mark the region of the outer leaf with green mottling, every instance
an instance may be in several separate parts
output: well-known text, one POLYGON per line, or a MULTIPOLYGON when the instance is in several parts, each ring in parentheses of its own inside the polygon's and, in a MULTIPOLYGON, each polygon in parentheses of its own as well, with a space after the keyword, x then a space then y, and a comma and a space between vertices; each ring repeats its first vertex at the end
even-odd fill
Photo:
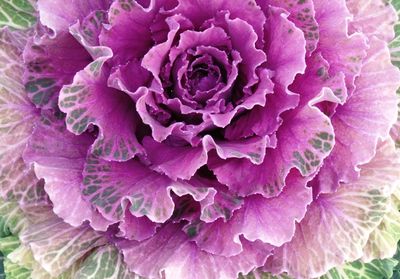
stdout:
POLYGON ((50 115, 37 124, 29 141, 24 156, 26 163, 33 163, 35 172, 38 177, 45 180, 45 190, 53 204, 52 209, 54 213, 72 226, 80 226, 83 222, 88 221, 95 230, 105 231, 110 224, 102 215, 92 208, 91 204, 84 200, 81 194, 82 174, 87 153, 90 146, 93 142, 94 138, 87 134, 78 136, 71 133, 66 130, 63 120, 57 119, 50 115), (75 202, 69 203, 70 199, 75 202))
MULTIPOLYGON (((395 26, 395 39, 391 42, 389 46, 391 54, 391 59, 393 64, 400 68, 400 22, 398 22, 395 26)), ((398 106, 399 110, 397 122, 392 128, 391 133, 392 138, 395 140, 397 148, 398 147, 400 147, 400 100, 399 91, 397 91, 398 94, 399 104, 398 106)), ((397 12, 397 16, 399 17, 400 11, 400 1, 398 0, 392 0, 391 3, 393 5, 397 12)))
MULTIPOLYGON (((364 262, 368 262, 374 259, 390 258, 396 253, 397 245, 396 245, 400 239, 400 214, 399 209, 396 203, 398 199, 393 195, 392 195, 388 209, 388 211, 385 215, 382 221, 376 229, 372 232, 366 245, 364 248, 363 256, 361 260, 364 262)), ((396 186, 400 188, 400 185, 396 186)))
MULTIPOLYGON (((392 61, 392 63, 398 67, 400 67, 400 22, 398 22, 395 26, 395 37, 393 41, 389 45, 391 53, 392 61)), ((398 0, 392 0, 391 3, 396 10, 397 12, 397 16, 399 16, 400 12, 400 1, 398 0)))
POLYGON ((319 186, 322 192, 328 193, 335 190, 339 182, 344 181, 353 181, 359 178, 359 165, 369 162, 373 158, 379 140, 387 138, 390 130, 397 118, 397 98, 395 93, 400 84, 400 71, 391 64, 389 52, 386 42, 380 40, 372 36, 369 40, 370 47, 367 52, 367 56, 363 61, 360 77, 356 79, 356 89, 346 103, 342 106, 338 107, 332 118, 332 122, 337 138, 336 145, 322 167, 318 177, 319 186), (373 77, 374 82, 371 82, 371 77, 373 77))
POLYGON ((350 21, 349 26, 350 32, 361 32, 369 37, 375 36, 382 40, 389 42, 394 39, 394 34, 393 25, 398 19, 396 15, 396 12, 392 5, 389 5, 387 0, 366 0, 362 1, 356 0, 346 0, 346 4, 354 18, 350 21))
POLYGON ((275 273, 288 272, 291 276, 307 278, 321 276, 331 268, 342 265, 347 261, 355 261, 363 255, 363 249, 367 242, 370 234, 381 222, 388 208, 388 202, 400 178, 400 164, 399 155, 395 151, 394 143, 390 140, 379 146, 376 157, 369 163, 362 167, 360 179, 352 183, 342 184, 335 193, 327 194, 321 194, 310 206, 304 219, 298 224, 295 235, 290 242, 274 250, 274 255, 268 259, 266 267, 270 271, 275 273))
POLYGON ((11 32, 7 29, 2 29, 0 33, 0 57, 2 58, 0 62, 0 159, 0 194, 8 199, 18 200, 21 205, 28 207, 33 205, 46 204, 47 200, 41 184, 36 178, 32 170, 26 166, 21 156, 34 125, 38 118, 36 111, 25 94, 21 79, 23 70, 21 63, 21 50, 24 44, 24 33, 17 31, 11 32))
POLYGON ((68 129, 73 133, 79 135, 88 129, 90 124, 94 124, 98 126, 100 131, 99 135, 92 148, 93 153, 107 160, 122 161, 126 161, 132 158, 139 153, 143 153, 143 149, 137 140, 135 133, 139 122, 137 114, 133 108, 134 105, 129 96, 124 93, 111 88, 107 87, 107 83, 108 69, 102 65, 112 56, 111 49, 104 49, 103 55, 90 64, 76 75, 72 84, 64 87, 60 94, 59 105, 60 109, 67 114, 66 121, 68 129))
POLYGON ((19 29, 26 29, 32 26, 36 21, 36 12, 33 5, 32 0, 0 0, 0 26, 8 26, 19 29))
POLYGON ((0 198, 0 219, 1 229, 5 236, 12 235, 10 234, 17 235, 22 231, 29 225, 29 221, 25 217, 23 211, 19 209, 17 203, 13 202, 6 202, 0 198))
POLYGON ((308 55, 312 53, 316 48, 318 43, 319 35, 319 31, 318 24, 315 17, 315 12, 314 5, 312 0, 305 0, 301 1, 295 0, 288 0, 284 1, 278 0, 274 0, 270 1, 260 1, 261 8, 267 8, 264 6, 269 4, 276 7, 280 7, 284 9, 289 12, 288 19, 292 22, 299 28, 303 31, 306 41, 306 49, 308 55))
POLYGON ((6 256, 17 248, 20 244, 18 237, 11 235, 9 236, 8 236, 0 238, 0 251, 6 256))
POLYGON ((56 277, 66 271, 78 260, 89 251, 96 247, 104 244, 107 241, 99 234, 86 225, 76 228, 70 226, 59 219, 50 215, 47 221, 31 225, 20 235, 21 242, 29 246, 32 251, 34 257, 47 272, 51 275, 56 277))
POLYGON ((83 259, 81 258, 75 262, 73 265, 60 275, 56 277, 51 276, 48 272, 45 271, 42 267, 34 258, 32 252, 29 247, 25 245, 21 245, 14 251, 8 255, 8 259, 13 263, 25 268, 25 269, 30 270, 30 279, 73 279, 77 271, 80 267, 82 263, 83 259))
POLYGON ((30 272, 29 268, 16 262, 12 260, 14 251, 20 247, 20 243, 19 239, 17 235, 26 228, 29 223, 23 214, 23 212, 18 208, 18 204, 14 202, 7 202, 0 198, 0 247, 1 255, 7 257, 4 262, 5 271, 6 275, 10 278, 30 278, 30 272))
POLYGON ((12 262, 10 260, 6 259, 4 262, 5 274, 7 279, 9 278, 12 279, 31 279, 31 271, 28 269, 12 262))
POLYGON ((398 261, 394 259, 384 259, 382 260, 373 260, 372 262, 366 263, 359 261, 354 262, 331 270, 325 275, 319 278, 322 279, 384 279, 391 279, 393 274, 394 267, 397 265, 398 261))
POLYGON ((111 0, 92 0, 78 1, 74 0, 68 1, 61 1, 54 0, 50 1, 46 0, 37 0, 37 5, 40 16, 40 22, 44 25, 53 30, 55 34, 66 32, 64 33, 68 33, 69 27, 73 24, 77 22, 82 22, 88 14, 89 15, 92 11, 101 10, 108 10, 111 0))
MULTIPOLYGON (((385 259, 383 260, 373 260, 372 262, 366 263, 359 261, 352 262, 336 268, 332 269, 324 275, 317 278, 322 279, 392 279, 393 271, 395 266, 397 265, 398 261, 394 259, 385 259)), ((260 270, 256 270, 244 276, 243 275, 239 276, 239 279, 295 279, 285 274, 273 275, 270 273, 264 272, 260 270)))
MULTIPOLYGON (((151 221, 161 223, 166 221, 172 216, 174 209, 174 205, 170 191, 172 190, 177 196, 190 195, 197 201, 212 200, 216 192, 206 181, 198 180, 194 179, 190 181, 173 181, 168 177, 153 171, 142 163, 136 160, 131 160, 127 162, 109 162, 93 155, 89 155, 87 159, 83 175, 83 182, 82 193, 85 199, 93 205, 108 219, 115 222, 120 221, 127 207, 132 214, 137 217, 147 216, 151 221)), ((210 205, 210 202, 204 205, 210 205)))
POLYGON ((33 104, 37 107, 47 109, 51 108, 55 109, 57 106, 59 93, 63 85, 71 83, 76 72, 83 69, 92 60, 90 55, 80 43, 69 33, 62 33, 53 38, 48 34, 33 36, 29 39, 23 53, 23 57, 25 65, 24 77, 23 79, 27 95, 33 104))
POLYGON ((112 279, 116 278, 121 279, 138 279, 143 277, 138 276, 133 273, 129 272, 125 265, 121 254, 115 247, 111 245, 107 245, 99 248, 92 252, 92 253, 82 264, 80 269, 76 273, 74 278, 78 279, 112 279))

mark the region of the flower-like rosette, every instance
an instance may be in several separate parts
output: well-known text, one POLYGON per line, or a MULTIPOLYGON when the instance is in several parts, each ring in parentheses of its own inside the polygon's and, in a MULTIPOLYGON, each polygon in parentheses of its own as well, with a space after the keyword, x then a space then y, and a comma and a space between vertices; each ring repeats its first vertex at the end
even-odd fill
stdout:
MULTIPOLYGON (((78 246, 79 238, 73 240, 72 259, 77 259, 94 247, 97 251, 89 261, 106 253, 118 253, 132 272, 145 277, 189 278, 234 278, 240 273, 246 274, 258 267, 277 274, 286 272, 301 279, 320 276, 331 268, 362 257, 369 259, 378 253, 369 239, 370 233, 380 240, 379 231, 373 231, 384 222, 399 175, 399 160, 388 134, 397 117, 395 90, 399 87, 400 73, 391 65, 387 44, 392 37, 391 26, 395 16, 391 7, 372 2, 386 16, 373 19, 383 27, 367 23, 368 12, 356 1, 326 1, 224 0, 206 1, 166 0, 72 1, 61 8, 58 1, 38 0, 40 23, 27 41, 22 56, 25 63, 24 83, 27 96, 20 100, 12 95, 24 91, 7 88, 8 94, 0 113, 12 110, 18 121, 10 122, 11 131, 18 131, 18 143, 5 151, 0 158, 4 162, 2 196, 17 197, 26 189, 38 189, 37 198, 24 199, 29 210, 35 204, 54 211, 50 221, 34 223, 39 230, 48 228, 68 240, 76 231, 86 245, 78 246), (19 186, 9 182, 16 176, 9 163, 17 164, 24 175, 19 186), (35 174, 39 180, 27 183, 35 174), (10 160, 14 151, 19 158, 10 160)), ((50 275, 57 276, 72 266, 58 261, 46 264, 47 251, 56 249, 32 230, 24 234, 23 242, 32 247, 32 252, 50 275)), ((10 143, 10 138, 3 132, 0 143, 10 143)))

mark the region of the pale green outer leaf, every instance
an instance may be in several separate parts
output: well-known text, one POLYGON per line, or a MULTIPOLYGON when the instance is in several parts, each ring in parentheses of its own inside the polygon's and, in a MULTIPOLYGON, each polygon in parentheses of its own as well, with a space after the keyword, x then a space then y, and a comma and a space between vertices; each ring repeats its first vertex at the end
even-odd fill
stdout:
MULTIPOLYGON (((37 220, 40 223, 36 224, 29 221, 22 210, 20 210, 16 202, 7 202, 0 198, 0 251, 7 256, 4 262, 8 278, 14 279, 72 279, 81 265, 83 254, 90 250, 89 243, 102 244, 100 240, 100 236, 91 230, 79 230, 59 221, 51 212, 51 208, 47 208, 37 220), (45 264, 59 264, 62 268, 61 275, 51 276, 35 259, 29 245, 20 244, 19 235, 30 238, 34 245, 40 245, 44 241, 39 241, 41 236, 46 234, 40 233, 40 228, 47 229, 48 238, 54 237, 56 239, 49 243, 52 247, 47 249, 53 256, 45 264), (39 231, 31 232, 32 226, 39 231), (44 218, 48 219, 47 223, 43 221, 44 218)), ((42 254, 40 252, 48 252, 37 248, 39 258, 42 254)))
POLYGON ((8 255, 7 259, 13 263, 20 266, 25 268, 25 269, 30 271, 30 279, 72 279, 78 268, 81 262, 79 259, 74 265, 61 275, 58 277, 53 277, 43 269, 39 263, 35 261, 32 252, 28 247, 24 245, 20 245, 18 248, 8 255))
POLYGON ((17 248, 20 244, 18 237, 10 235, 11 236, 8 236, 0 238, 0 251, 6 256, 17 248))
MULTIPOLYGON (((388 279, 392 278, 394 268, 398 263, 398 261, 394 259, 385 259, 381 260, 375 260, 371 262, 367 263, 363 263, 360 261, 355 261, 355 262, 346 264, 341 267, 331 269, 328 273, 318 278, 321 279, 388 279)), ((245 276, 239 276, 239 279, 294 279, 283 274, 277 276, 273 276, 272 274, 264 272, 259 272, 255 271, 245 276)))
POLYGON ((278 275, 275 276, 270 273, 260 271, 256 270, 244 276, 241 274, 239 275, 239 279, 292 279, 292 278, 284 274, 278 275))
POLYGON ((36 12, 33 5, 32 5, 31 1, 27 0, 0 0, 0 26, 8 26, 19 29, 26 29, 32 26, 36 21, 36 12))
POLYGON ((108 241, 88 226, 83 226, 76 228, 70 226, 57 218, 51 218, 47 221, 31 225, 20 235, 21 242, 29 246, 35 259, 47 272, 56 277, 66 271, 72 266, 83 256, 89 252, 94 248, 103 245, 108 241))
POLYGON ((76 277, 76 274, 82 265, 84 260, 84 257, 83 257, 78 260, 69 268, 67 270, 57 277, 52 277, 47 273, 43 270, 42 270, 44 273, 40 277, 38 276, 35 278, 32 275, 32 279, 42 279, 46 278, 53 279, 80 279, 80 277, 76 277), (47 277, 44 275, 47 274, 47 277))
POLYGON ((9 259, 5 259, 4 261, 4 265, 6 277, 8 279, 31 279, 31 274, 30 270, 23 267, 10 261, 9 259))
MULTIPOLYGON (((392 59, 392 63, 398 67, 400 67, 400 20, 395 26, 395 37, 393 41, 389 45, 391 53, 392 59)), ((391 3, 393 5, 396 10, 399 17, 400 13, 400 0, 392 0, 391 3)))
POLYGON ((111 279, 115 278, 122 279, 138 279, 142 277, 136 275, 128 271, 123 261, 122 256, 116 248, 112 245, 108 245, 99 248, 95 251, 82 263, 82 267, 79 269, 74 278, 77 279, 111 279))
POLYGON ((27 246, 23 245, 18 246, 13 252, 8 255, 7 258, 12 262, 28 269, 33 269, 35 265, 35 262, 32 254, 30 250, 27 246))
MULTIPOLYGON (((394 39, 389 45, 391 56, 392 63, 396 66, 400 68, 400 22, 399 20, 395 26, 395 37, 394 39)), ((397 91, 399 98, 399 111, 398 120, 396 124, 394 126, 391 131, 391 135, 394 140, 395 140, 396 146, 398 148, 400 148, 400 90, 397 91)), ((400 0, 392 0, 391 3, 393 5, 397 12, 399 19, 400 17, 400 0)))
POLYGON ((396 204, 397 198, 393 195, 392 195, 389 207, 389 212, 385 214, 384 218, 378 227, 372 232, 366 245, 364 248, 364 253, 361 259, 364 262, 369 262, 374 259, 378 259, 391 258, 396 252, 397 244, 400 239, 400 213, 396 204))
POLYGON ((397 265, 398 261, 394 259, 384 259, 382 260, 375 260, 369 263, 363 263, 359 261, 354 262, 350 264, 347 264, 339 268, 335 268, 331 270, 325 275, 320 278, 323 279, 388 279, 392 278, 393 272, 394 267, 397 265))
POLYGON ((8 231, 10 234, 17 235, 24 229, 29 225, 29 221, 25 218, 22 211, 15 202, 6 202, 0 198, 0 229, 3 231, 8 231))

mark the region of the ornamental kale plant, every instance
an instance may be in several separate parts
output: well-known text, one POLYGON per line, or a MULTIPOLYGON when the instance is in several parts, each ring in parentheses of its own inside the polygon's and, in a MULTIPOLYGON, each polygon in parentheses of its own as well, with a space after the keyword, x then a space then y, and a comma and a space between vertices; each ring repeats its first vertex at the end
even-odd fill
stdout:
POLYGON ((400 40, 394 40, 399 1, 372 0, 199 0, 0 0, 0 82, 0 249, 5 256, 6 278, 117 278, 215 279, 261 278, 389 278, 396 273, 397 258, 393 258, 400 238, 400 157, 396 147, 400 139, 396 90, 400 87, 399 56, 400 40))

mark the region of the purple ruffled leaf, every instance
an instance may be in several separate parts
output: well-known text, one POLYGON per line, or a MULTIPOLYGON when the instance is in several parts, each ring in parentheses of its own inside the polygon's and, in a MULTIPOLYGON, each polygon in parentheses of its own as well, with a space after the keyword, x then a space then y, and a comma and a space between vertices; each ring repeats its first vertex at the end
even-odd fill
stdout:
POLYGON ((267 95, 266 104, 260 107, 256 107, 251 111, 232 123, 226 130, 225 134, 227 138, 238 138, 242 134, 243 137, 256 134, 261 136, 274 133, 278 128, 282 122, 280 114, 295 107, 298 103, 298 97, 287 90, 287 88, 293 81, 297 74, 303 73, 306 68, 305 59, 305 42, 303 33, 291 22, 287 19, 287 15, 282 9, 274 8, 270 8, 267 20, 267 28, 265 35, 267 62, 268 69, 273 70, 274 74, 272 80, 276 83, 274 89, 274 94, 267 95))
POLYGON ((163 275, 167 278, 195 279, 206 278, 236 278, 240 272, 246 274, 256 267, 263 263, 270 254, 272 247, 258 242, 252 243, 244 240, 242 253, 233 257, 225 257, 210 254, 201 250, 183 233, 178 225, 168 224, 150 239, 137 243, 128 243, 121 245, 125 260, 130 270, 142 276, 153 278, 162 278, 163 275))
POLYGON ((308 205, 312 200, 312 189, 307 187, 307 180, 303 178, 297 173, 294 172, 287 177, 285 188, 279 196, 271 199, 267 199, 259 195, 250 196, 244 199, 244 203, 242 207, 233 213, 232 218, 227 221, 220 219, 212 223, 196 223, 187 225, 184 229, 191 239, 194 240, 199 248, 207 252, 218 255, 230 257, 238 254, 242 252, 242 244, 240 240, 240 235, 251 241, 261 240, 263 243, 267 243, 275 246, 279 246, 291 240, 295 231, 295 224, 301 220, 304 216, 308 205))
POLYGON ((334 75, 330 75, 330 67, 329 63, 320 52, 314 52, 311 56, 307 58, 307 67, 305 73, 297 77, 294 82, 289 88, 300 95, 300 104, 304 104, 317 97, 324 89, 329 88, 337 98, 336 107, 338 103, 344 104, 347 99, 347 89, 345 81, 345 76, 342 71, 334 75))
POLYGON ((196 172, 199 169, 207 163, 208 159, 208 152, 215 149, 219 157, 223 159, 234 158, 245 158, 253 164, 259 165, 263 162, 266 148, 274 144, 274 140, 267 137, 257 137, 235 141, 216 141, 210 136, 205 136, 200 145, 196 147, 188 146, 170 146, 164 143, 159 143, 148 137, 144 139, 143 144, 152 168, 161 173, 165 174, 173 180, 182 179, 190 179, 196 172))
POLYGON ((259 165, 254 165, 248 161, 242 159, 216 160, 208 165, 217 177, 220 183, 228 186, 230 190, 242 196, 259 193, 267 197, 273 197, 279 194, 284 186, 286 177, 292 168, 297 168, 303 176, 312 176, 318 171, 324 160, 329 154, 335 143, 334 138, 334 131, 329 119, 316 108, 308 105, 288 115, 283 120, 283 124, 277 134, 277 145, 275 149, 267 149, 264 161, 259 165))
POLYGON ((388 200, 393 191, 400 176, 400 159, 391 140, 378 146, 376 157, 366 165, 362 166, 360 179, 354 183, 341 184, 335 193, 321 194, 310 206, 305 217, 297 226, 294 238, 288 243, 274 250, 273 256, 269 258, 266 264, 266 269, 276 274, 286 272, 296 278, 311 278, 318 277, 324 274, 330 269, 358 259, 363 255, 363 249, 368 240, 370 233, 378 226, 388 209, 388 200))
POLYGON ((321 52, 323 56, 330 64, 330 74, 335 75, 344 72, 346 79, 346 85, 348 89, 348 95, 351 95, 355 88, 354 84, 356 77, 360 75, 361 67, 368 47, 366 43, 366 37, 359 33, 348 35, 348 22, 351 17, 351 15, 347 8, 344 0, 336 1, 322 0, 320 1, 314 1, 316 16, 320 31, 320 38, 317 50, 321 52))
POLYGON ((61 218, 67 223, 76 227, 81 225, 86 221, 90 222, 91 226, 97 230, 105 231, 111 223, 104 218, 101 214, 92 208, 91 204, 87 202, 82 198, 80 189, 82 181, 82 173, 87 151, 93 141, 93 137, 86 135, 76 136, 70 133, 66 130, 62 121, 51 119, 46 119, 41 123, 37 123, 33 133, 29 140, 27 147, 24 153, 24 159, 26 163, 34 165, 34 169, 37 177, 45 180, 45 190, 53 204, 53 210, 55 214, 61 218), (72 200, 75 202, 68 202, 72 200))
POLYGON ((257 45, 259 48, 262 44, 262 35, 264 31, 265 16, 261 9, 254 0, 247 1, 233 0, 217 0, 212 2, 212 5, 210 2, 178 0, 179 3, 177 7, 170 12, 175 13, 180 13, 189 18, 196 28, 200 28, 208 20, 213 20, 217 13, 221 11, 229 11, 233 19, 237 18, 247 22, 250 24, 257 35, 258 41, 257 45))
POLYGON ((109 70, 103 65, 109 58, 112 54, 106 52, 102 57, 97 59, 76 75, 72 84, 63 87, 60 96, 59 105, 61 110, 67 114, 66 121, 68 129, 75 134, 79 135, 88 129, 90 124, 94 124, 98 126, 99 130, 99 135, 92 147, 92 152, 108 160, 125 161, 143 152, 142 147, 137 140, 135 134, 139 120, 137 115, 133 108, 134 105, 129 96, 122 92, 107 86, 107 81, 109 70))
POLYGON ((307 54, 310 55, 316 48, 318 43, 319 37, 319 31, 318 24, 315 17, 314 0, 304 0, 300 1, 296 0, 288 0, 284 1, 278 0, 256 0, 258 4, 262 7, 265 12, 267 12, 269 8, 268 5, 282 8, 289 13, 288 19, 296 25, 303 33, 306 40, 306 46, 307 54))
POLYGON ((267 64, 268 68, 275 71, 274 81, 286 88, 292 83, 296 75, 300 73, 303 73, 306 68, 305 57, 306 50, 305 47, 306 42, 304 38, 304 34, 293 23, 288 20, 288 16, 284 10, 270 7, 267 23, 268 28, 265 33, 266 51, 268 61, 267 64))
POLYGON ((150 31, 151 27, 154 23, 155 18, 161 7, 169 1, 167 0, 161 1, 150 1, 150 5, 145 8, 135 1, 130 1, 124 2, 118 1, 114 1, 111 6, 108 13, 108 20, 110 24, 107 28, 104 28, 99 37, 101 45, 109 47, 116 55, 117 60, 125 63, 133 58, 140 58, 150 49, 153 44, 152 35, 150 31))
POLYGON ((67 33, 60 33, 55 38, 51 38, 47 33, 39 37, 30 38, 24 50, 23 56, 25 65, 24 82, 26 91, 30 99, 37 107, 46 109, 51 108, 56 108, 60 91, 62 86, 71 83, 75 74, 89 64, 92 60, 88 52, 76 41, 74 37, 67 33))
POLYGON ((111 0, 86 0, 88 1, 72 0, 69 1, 57 0, 50 1, 46 0, 38 0, 37 6, 39 13, 39 17, 42 24, 53 30, 56 34, 64 32, 68 33, 69 27, 78 21, 82 21, 85 17, 93 11, 100 10, 108 10, 109 5, 110 7, 111 0))
POLYGON ((129 210, 129 208, 127 208, 123 217, 119 225, 119 231, 117 235, 118 237, 122 237, 131 240, 142 241, 151 237, 155 234, 157 229, 160 225, 160 224, 152 222, 149 218, 145 216, 139 217, 134 216, 129 210))
POLYGON ((122 220, 127 208, 133 216, 138 217, 146 216, 152 221, 158 223, 163 223, 172 217, 175 208, 172 198, 171 191, 180 196, 187 195, 191 195, 195 201, 201 202, 205 199, 209 199, 215 195, 215 191, 207 183, 196 180, 186 181, 173 181, 166 176, 157 173, 153 171, 145 165, 137 161, 133 160, 126 162, 108 162, 96 157, 90 155, 87 159, 83 176, 83 184, 82 193, 86 199, 94 206, 108 219, 116 222, 122 220))
POLYGON ((337 139, 337 143, 330 156, 325 162, 317 179, 319 183, 319 191, 324 192, 332 192, 337 188, 339 181, 348 182, 352 181, 358 177, 359 170, 358 166, 371 160, 374 155, 378 140, 386 138, 389 134, 390 129, 397 119, 397 103, 396 90, 400 84, 400 74, 397 68, 391 64, 389 51, 385 43, 375 38, 370 38, 371 47, 368 52, 368 56, 364 62, 361 72, 361 76, 356 80, 356 89, 352 96, 342 107, 338 108, 332 120, 337 139), (371 77, 373 77, 374 82, 371 82, 371 77))

